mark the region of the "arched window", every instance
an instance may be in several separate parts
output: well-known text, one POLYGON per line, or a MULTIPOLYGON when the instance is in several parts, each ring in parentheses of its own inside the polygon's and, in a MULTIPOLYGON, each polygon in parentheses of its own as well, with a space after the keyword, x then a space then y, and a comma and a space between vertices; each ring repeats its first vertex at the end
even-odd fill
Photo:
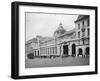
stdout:
POLYGON ((89 47, 87 47, 85 53, 87 55, 89 55, 89 47))
POLYGON ((35 57, 36 55, 36 49, 35 51, 35 57))
POLYGON ((38 51, 38 57, 39 55, 39 49, 38 51))
POLYGON ((82 48, 79 48, 78 51, 78 55, 83 55, 83 51, 82 48))
POLYGON ((72 44, 72 56, 75 56, 76 54, 76 45, 74 44, 72 44))

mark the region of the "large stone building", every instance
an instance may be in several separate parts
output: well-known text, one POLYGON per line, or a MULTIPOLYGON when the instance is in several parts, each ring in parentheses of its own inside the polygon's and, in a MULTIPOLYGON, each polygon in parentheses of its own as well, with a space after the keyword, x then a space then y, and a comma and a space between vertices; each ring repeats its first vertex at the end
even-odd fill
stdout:
POLYGON ((30 58, 28 59, 30 59, 34 57, 53 57, 60 56, 58 57, 67 56, 77 56, 81 55, 84 56, 88 56, 89 54, 89 30, 90 32, 89 27, 90 29, 89 24, 89 16, 87 15, 79 15, 77 19, 74 23, 75 23, 75 28, 69 31, 65 30, 62 24, 63 23, 60 23, 58 29, 56 29, 53 35, 53 37, 48 37, 36 36, 36 38, 34 38, 26 42, 26 47, 25 45, 26 49, 25 51, 26 53, 26 59, 30 58))

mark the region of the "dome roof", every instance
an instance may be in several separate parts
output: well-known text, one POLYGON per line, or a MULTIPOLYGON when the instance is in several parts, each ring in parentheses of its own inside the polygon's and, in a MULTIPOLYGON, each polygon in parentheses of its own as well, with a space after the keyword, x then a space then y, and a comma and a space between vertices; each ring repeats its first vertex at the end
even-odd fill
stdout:
POLYGON ((60 23, 58 28, 54 33, 54 34, 59 35, 63 34, 67 31, 63 28, 62 23, 60 23))

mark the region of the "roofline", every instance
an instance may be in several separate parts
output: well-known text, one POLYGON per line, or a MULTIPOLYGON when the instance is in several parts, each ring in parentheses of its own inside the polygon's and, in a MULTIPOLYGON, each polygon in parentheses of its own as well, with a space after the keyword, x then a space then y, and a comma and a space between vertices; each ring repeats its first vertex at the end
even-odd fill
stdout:
POLYGON ((87 15, 85 16, 80 19, 78 19, 75 21, 73 22, 75 23, 82 20, 83 19, 85 19, 89 17, 89 15, 87 15))

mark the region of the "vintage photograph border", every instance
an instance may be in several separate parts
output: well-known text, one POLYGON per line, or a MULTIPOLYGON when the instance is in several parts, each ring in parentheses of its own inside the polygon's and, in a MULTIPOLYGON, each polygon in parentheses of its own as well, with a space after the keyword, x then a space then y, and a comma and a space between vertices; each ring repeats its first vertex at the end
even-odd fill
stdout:
POLYGON ((11 27, 12 25, 11 30, 11 78, 15 79, 19 79, 32 78, 37 78, 48 77, 52 77, 65 76, 80 75, 96 74, 97 74, 98 70, 97 69, 98 65, 97 67, 98 63, 97 61, 98 59, 97 60, 98 56, 97 54, 98 52, 97 44, 98 46, 97 35, 98 37, 97 33, 98 27, 97 28, 98 24, 97 17, 98 19, 97 15, 97 11, 98 11, 96 6, 88 6, 74 5, 54 4, 43 3, 39 3, 23 2, 12 2, 11 7, 11 27), (94 10, 95 12, 95 71, 83 72, 67 73, 51 74, 35 75, 30 75, 20 76, 19 73, 19 7, 20 5, 29 6, 34 6, 49 7, 53 7, 64 8, 68 8, 83 9, 94 10))

